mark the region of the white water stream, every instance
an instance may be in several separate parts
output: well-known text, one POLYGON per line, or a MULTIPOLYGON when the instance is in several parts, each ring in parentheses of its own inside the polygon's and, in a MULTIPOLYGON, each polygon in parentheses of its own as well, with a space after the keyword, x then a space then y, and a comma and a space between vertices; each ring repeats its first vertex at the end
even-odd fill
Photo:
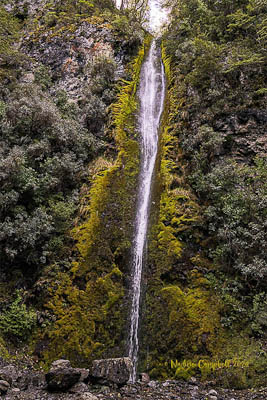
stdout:
MULTIPOLYGON (((140 306, 141 288, 144 259, 144 252, 146 241, 151 195, 152 179, 157 155, 158 145, 158 135, 160 120, 164 105, 165 87, 165 80, 164 69, 161 57, 161 52, 154 39, 152 42, 147 58, 144 63, 141 70, 139 94, 140 104, 140 111, 138 120, 141 139, 141 164, 137 211, 135 226, 135 236, 132 251, 132 301, 130 317, 129 356, 132 360, 133 364, 133 372, 130 380, 135 383, 138 357, 139 344, 138 337, 140 313, 140 306)), ((156 1, 150 0, 150 29, 155 32, 161 24, 160 11, 156 1)))

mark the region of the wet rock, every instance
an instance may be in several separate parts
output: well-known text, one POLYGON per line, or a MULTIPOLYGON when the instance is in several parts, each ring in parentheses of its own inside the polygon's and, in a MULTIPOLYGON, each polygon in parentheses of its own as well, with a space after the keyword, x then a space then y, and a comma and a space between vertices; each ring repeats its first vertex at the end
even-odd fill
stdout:
POLYGON ((55 364, 52 368, 45 376, 47 384, 47 389, 52 392, 57 391, 57 392, 66 391, 76 384, 79 380, 81 376, 81 372, 78 370, 74 368, 69 367, 67 368, 62 368, 58 366, 58 363, 55 369, 55 364))
POLYGON ((8 390, 10 388, 10 384, 6 381, 2 380, 0 380, 0 392, 1 394, 5 394, 8 390))
POLYGON ((123 358, 117 358, 98 360, 93 361, 92 367, 90 371, 90 377, 93 382, 98 383, 114 383, 119 385, 123 385, 127 383, 130 377, 132 369, 132 363, 131 358, 125 357, 123 358))

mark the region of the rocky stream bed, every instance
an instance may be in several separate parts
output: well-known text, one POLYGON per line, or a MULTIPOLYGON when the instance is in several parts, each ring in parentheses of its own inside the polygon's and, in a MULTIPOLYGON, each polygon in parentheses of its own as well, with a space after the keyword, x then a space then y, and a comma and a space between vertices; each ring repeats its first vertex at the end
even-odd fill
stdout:
POLYGON ((131 362, 127 357, 122 359, 96 360, 90 369, 80 368, 72 368, 68 360, 58 360, 53 363, 49 372, 45 373, 28 369, 22 370, 13 365, 1 365, 0 372, 0 386, 1 396, 7 400, 12 399, 39 400, 59 400, 63 399, 86 400, 180 400, 265 400, 267 396, 267 387, 263 388, 246 390, 238 390, 214 387, 211 382, 203 383, 192 377, 188 383, 181 380, 168 380, 162 382, 151 380, 147 374, 141 374, 140 379, 134 384, 127 383, 130 374, 131 362))

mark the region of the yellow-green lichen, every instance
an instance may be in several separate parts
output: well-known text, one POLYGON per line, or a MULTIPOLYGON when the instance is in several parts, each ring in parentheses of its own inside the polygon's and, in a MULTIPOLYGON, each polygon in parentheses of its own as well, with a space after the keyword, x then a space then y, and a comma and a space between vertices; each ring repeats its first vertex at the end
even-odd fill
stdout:
POLYGON ((77 255, 71 270, 67 273, 58 274, 51 290, 51 298, 47 305, 57 320, 47 329, 50 345, 44 356, 47 363, 58 357, 67 357, 77 365, 88 362, 93 358, 104 356, 120 356, 124 351, 125 340, 124 331, 128 304, 125 295, 124 278, 131 243, 135 208, 135 196, 139 167, 139 146, 135 126, 135 112, 137 108, 136 93, 143 58, 150 41, 148 37, 136 58, 129 68, 132 78, 130 82, 120 82, 118 101, 113 107, 113 135, 115 139, 118 151, 116 160, 100 158, 88 168, 92 173, 92 180, 89 187, 85 185, 82 189, 81 208, 81 216, 72 232, 73 237, 76 241, 75 250, 77 255))
MULTIPOLYGON (((172 68, 171 59, 167 56, 163 45, 162 53, 167 79, 167 92, 161 132, 159 169, 157 176, 158 194, 156 193, 158 205, 154 207, 152 218, 153 222, 150 233, 148 258, 146 308, 143 336, 143 351, 142 356, 145 361, 142 365, 155 377, 167 378, 174 375, 176 371, 172 371, 165 366, 172 359, 186 358, 193 359, 200 354, 206 356, 215 353, 224 345, 224 331, 220 324, 221 301, 211 289, 208 280, 196 269, 202 259, 197 249, 200 245, 202 237, 199 227, 201 222, 201 209, 192 191, 187 183, 183 155, 179 145, 179 125, 177 121, 184 99, 178 95, 179 89, 172 68)), ((193 372, 186 371, 185 375, 189 377, 193 372)))

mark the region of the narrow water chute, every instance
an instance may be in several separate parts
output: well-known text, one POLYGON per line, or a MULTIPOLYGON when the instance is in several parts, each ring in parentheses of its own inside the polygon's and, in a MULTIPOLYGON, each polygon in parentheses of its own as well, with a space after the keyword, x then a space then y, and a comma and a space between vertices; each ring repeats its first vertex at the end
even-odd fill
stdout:
POLYGON ((131 378, 132 383, 136 380, 136 373, 138 357, 139 344, 138 337, 140 310, 141 285, 144 260, 144 252, 147 233, 151 195, 152 179, 157 155, 158 145, 158 135, 160 120, 164 105, 165 83, 164 69, 161 58, 161 52, 155 38, 151 45, 148 56, 143 65, 141 71, 139 95, 140 101, 140 111, 138 120, 141 139, 141 165, 137 212, 135 224, 136 229, 132 252, 132 303, 130 317, 129 352, 129 356, 133 362, 133 370, 131 378))

